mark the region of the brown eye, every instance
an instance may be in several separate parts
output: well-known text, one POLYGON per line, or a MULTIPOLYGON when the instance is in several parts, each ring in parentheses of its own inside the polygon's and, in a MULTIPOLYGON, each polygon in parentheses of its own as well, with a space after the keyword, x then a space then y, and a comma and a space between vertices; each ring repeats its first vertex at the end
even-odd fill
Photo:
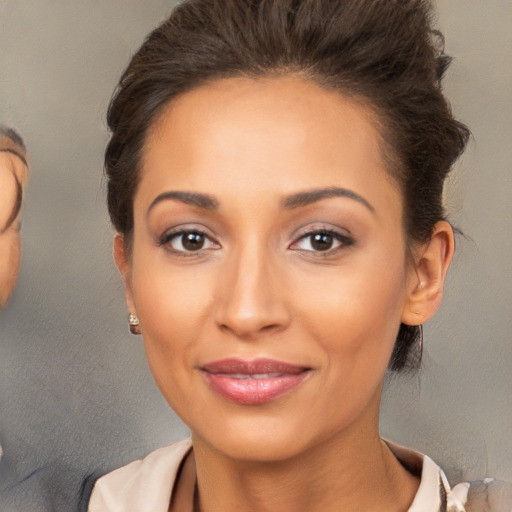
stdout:
POLYGON ((317 233, 311 236, 311 241, 310 239, 311 246, 313 250, 320 251, 325 251, 331 249, 334 241, 333 236, 327 233, 317 233))
POLYGON ((205 244, 205 235, 201 233, 193 232, 189 232, 191 233, 186 233, 182 235, 182 244, 184 249, 188 251, 195 251, 199 250, 203 248, 205 244))

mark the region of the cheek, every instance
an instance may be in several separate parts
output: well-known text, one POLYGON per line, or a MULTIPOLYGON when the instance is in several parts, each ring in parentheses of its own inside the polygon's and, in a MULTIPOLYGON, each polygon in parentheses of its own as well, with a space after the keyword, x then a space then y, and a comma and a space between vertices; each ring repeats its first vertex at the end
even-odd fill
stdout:
POLYGON ((357 361, 368 367, 371 361, 385 368, 393 348, 399 326, 406 295, 406 275, 404 261, 395 254, 395 258, 370 258, 355 265, 336 268, 320 279, 312 275, 307 276, 298 282, 300 287, 294 294, 297 299, 298 312, 296 316, 310 332, 314 333, 319 342, 325 347, 326 351, 349 368, 355 368, 357 361))
POLYGON ((376 264, 375 268, 365 266, 365 271, 358 274, 354 269, 349 273, 342 272, 320 283, 302 281, 302 289, 295 295, 303 298, 297 304, 301 331, 310 333, 321 362, 321 367, 326 369, 318 394, 323 392, 327 399, 323 405, 319 402, 318 407, 324 407, 317 414, 331 415, 333 419, 332 428, 336 429, 341 424, 347 424, 357 417, 380 389, 392 352, 398 331, 404 297, 404 271, 397 265, 395 273, 388 266, 388 273, 381 277, 381 266, 376 264), (336 416, 331 411, 337 411, 336 416))
POLYGON ((140 321, 147 358, 155 380, 166 399, 175 410, 180 410, 179 400, 184 390, 190 387, 197 351, 197 340, 201 338, 201 333, 208 321, 210 293, 209 276, 199 271, 191 271, 190 268, 170 271, 168 267, 157 258, 151 261, 138 258, 134 253, 132 288, 136 311, 140 321))
POLYGON ((138 272, 138 277, 133 283, 133 289, 137 312, 143 330, 160 351, 171 350, 176 347, 190 343, 194 338, 194 334, 200 328, 204 321, 206 302, 208 294, 204 292, 205 284, 203 280, 199 281, 188 276, 183 276, 178 273, 167 274, 154 269, 153 271, 144 273, 138 272))

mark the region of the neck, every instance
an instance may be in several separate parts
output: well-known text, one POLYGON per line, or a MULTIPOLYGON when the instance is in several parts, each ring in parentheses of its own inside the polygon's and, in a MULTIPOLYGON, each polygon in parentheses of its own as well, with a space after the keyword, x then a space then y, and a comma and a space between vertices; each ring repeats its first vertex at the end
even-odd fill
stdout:
POLYGON ((287 460, 269 462, 238 460, 226 457, 213 449, 199 437, 193 436, 194 454, 201 508, 201 512, 211 512, 215 511, 232 512, 243 510, 249 512, 340 512, 338 510, 376 512, 407 511, 418 488, 418 480, 404 469, 380 438, 377 430, 369 432, 358 425, 324 443, 287 460))

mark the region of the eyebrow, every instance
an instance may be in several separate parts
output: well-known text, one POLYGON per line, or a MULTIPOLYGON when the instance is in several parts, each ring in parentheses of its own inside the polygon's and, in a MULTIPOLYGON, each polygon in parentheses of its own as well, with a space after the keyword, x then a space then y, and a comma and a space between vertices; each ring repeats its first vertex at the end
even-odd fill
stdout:
MULTIPOLYGON (((289 210, 306 206, 325 199, 341 197, 350 199, 360 203, 373 213, 375 213, 375 209, 364 197, 349 189, 338 187, 328 187, 326 188, 310 190, 301 192, 285 197, 282 203, 282 207, 289 210)), ((185 204, 208 210, 217 210, 219 206, 219 202, 213 197, 209 195, 201 193, 180 191, 169 191, 160 194, 153 200, 147 211, 147 216, 158 203, 167 200, 173 200, 181 202, 185 204)))
POLYGON ((328 188, 315 189, 297 193, 286 197, 283 201, 282 204, 285 209, 293 209, 303 207, 322 200, 331 198, 340 197, 351 199, 365 206, 370 212, 375 213, 375 209, 364 197, 349 189, 337 187, 326 187, 328 188))
POLYGON ((159 203, 166 200, 173 200, 181 202, 185 204, 208 210, 218 210, 219 204, 216 199, 209 195, 201 193, 178 191, 169 191, 158 195, 152 202, 147 211, 147 215, 159 203))

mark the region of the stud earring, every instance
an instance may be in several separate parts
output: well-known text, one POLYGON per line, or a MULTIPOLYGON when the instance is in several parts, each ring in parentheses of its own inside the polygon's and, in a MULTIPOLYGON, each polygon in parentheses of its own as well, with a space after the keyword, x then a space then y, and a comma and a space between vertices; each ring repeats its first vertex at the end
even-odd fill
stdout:
POLYGON ((135 314, 131 313, 129 315, 129 324, 130 332, 134 335, 140 335, 141 331, 138 317, 135 314))

